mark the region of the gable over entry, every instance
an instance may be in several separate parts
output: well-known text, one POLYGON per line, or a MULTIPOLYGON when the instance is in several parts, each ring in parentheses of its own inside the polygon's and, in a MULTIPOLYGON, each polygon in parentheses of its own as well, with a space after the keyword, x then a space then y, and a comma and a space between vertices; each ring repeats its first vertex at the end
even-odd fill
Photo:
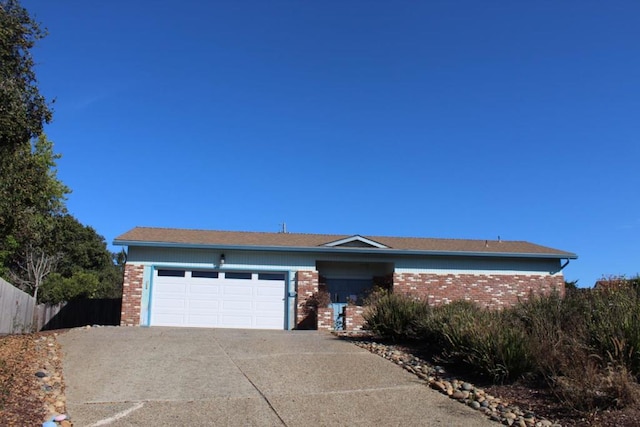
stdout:
POLYGON ((323 246, 330 247, 350 247, 373 248, 383 248, 388 249, 388 247, 382 244, 358 235, 345 238, 335 241, 324 244, 323 246))
POLYGON ((308 315, 308 301, 318 292, 321 285, 327 286, 342 305, 354 295, 357 302, 377 282, 390 286, 393 292, 410 294, 438 305, 457 299, 467 299, 488 307, 500 307, 511 304, 534 293, 545 293, 555 289, 562 293, 564 289, 562 270, 576 254, 522 241, 501 241, 377 236, 242 232, 136 227, 115 239, 114 244, 127 247, 121 325, 152 325, 167 324, 189 326, 295 329, 308 315), (178 278, 157 274, 164 270, 183 271, 185 276, 178 278), (203 270, 212 277, 197 277, 203 270), (276 275, 279 280, 262 280, 276 275))

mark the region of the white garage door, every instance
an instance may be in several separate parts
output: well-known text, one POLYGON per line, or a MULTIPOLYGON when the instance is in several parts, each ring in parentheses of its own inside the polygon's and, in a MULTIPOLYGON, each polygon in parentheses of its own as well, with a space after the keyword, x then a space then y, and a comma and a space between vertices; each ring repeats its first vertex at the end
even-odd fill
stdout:
POLYGON ((155 271, 151 299, 151 313, 150 324, 154 326, 174 326, 273 329, 284 329, 285 297, 285 282, 283 273, 219 272, 215 271, 193 270, 159 269, 155 271))

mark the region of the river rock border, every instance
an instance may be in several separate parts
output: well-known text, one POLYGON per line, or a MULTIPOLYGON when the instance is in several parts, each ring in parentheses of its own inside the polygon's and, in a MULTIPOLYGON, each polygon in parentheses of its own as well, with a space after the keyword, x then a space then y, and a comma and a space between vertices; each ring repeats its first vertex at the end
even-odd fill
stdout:
POLYGON ((47 414, 48 425, 58 425, 64 427, 71 427, 72 424, 65 414, 66 410, 66 400, 64 390, 64 383, 62 371, 61 349, 57 339, 58 333, 50 333, 39 337, 35 339, 36 351, 47 353, 41 362, 42 364, 36 367, 35 375, 38 379, 40 388, 36 393, 38 397, 44 404, 44 410, 47 414))
POLYGON ((341 337, 356 345, 397 364, 426 382, 428 386, 472 408, 481 412, 491 420, 508 426, 525 427, 562 427, 561 425, 527 411, 522 410, 499 398, 486 393, 483 389, 476 387, 472 384, 452 377, 441 366, 433 366, 426 361, 403 351, 398 347, 360 338, 356 339, 348 336, 341 337))

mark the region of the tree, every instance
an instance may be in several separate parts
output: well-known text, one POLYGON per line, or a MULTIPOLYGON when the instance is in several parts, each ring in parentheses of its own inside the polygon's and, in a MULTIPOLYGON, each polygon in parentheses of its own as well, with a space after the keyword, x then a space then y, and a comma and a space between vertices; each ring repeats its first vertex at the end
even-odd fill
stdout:
POLYGON ((11 270, 11 277, 14 283, 24 290, 31 293, 33 297, 37 300, 39 290, 46 278, 54 269, 59 256, 46 253, 40 248, 29 245, 20 259, 16 264, 15 270, 11 270))
POLYGON ((32 19, 26 9, 21 6, 18 0, 0 0, 0 157, 4 157, 9 152, 20 146, 27 144, 42 133, 44 124, 49 123, 52 117, 52 112, 38 88, 31 51, 35 44, 46 35, 37 22, 32 19))
POLYGON ((55 162, 58 157, 52 152, 52 144, 42 134, 44 125, 50 122, 52 113, 45 99, 39 92, 31 52, 37 41, 44 37, 45 33, 18 0, 0 0, 0 275, 6 275, 9 268, 24 272, 20 267, 28 260, 19 258, 39 247, 50 227, 51 212, 64 210, 64 195, 69 191, 55 176, 55 162))
MULTIPOLYGON (((44 247, 49 240, 55 225, 54 218, 66 212, 65 199, 70 190, 57 178, 56 161, 61 157, 53 152, 53 143, 41 134, 32 144, 16 147, 4 157, 0 159, 1 172, 0 177, 0 275, 6 275, 6 270, 15 266, 18 259, 29 247, 44 247)), ((55 250, 48 253, 54 254, 55 250)))
POLYGON ((61 157, 53 151, 53 145, 43 133, 44 125, 50 122, 53 113, 38 88, 31 51, 35 44, 47 34, 20 4, 18 0, 0 0, 0 276, 10 276, 15 283, 37 296, 42 287, 53 298, 70 298, 81 295, 93 297, 117 296, 120 292, 122 281, 121 267, 114 263, 114 255, 108 251, 103 237, 98 235, 92 227, 85 227, 66 212, 65 198, 70 191, 57 177, 56 161, 61 157))
POLYGON ((51 274, 44 284, 41 301, 55 303, 80 297, 95 298, 117 298, 121 296, 123 276, 121 264, 123 264, 122 255, 109 253, 103 236, 99 235, 92 227, 82 225, 73 215, 65 214, 54 217, 54 225, 48 245, 48 252, 58 251, 60 257, 55 272, 51 274))
POLYGON ((97 298, 101 297, 100 293, 101 287, 101 281, 97 274, 93 272, 79 271, 74 273, 71 277, 65 277, 58 273, 53 273, 49 276, 42 289, 40 301, 47 303, 56 304, 65 301, 70 301, 77 298, 97 298))
POLYGON ((113 268, 112 254, 108 251, 104 237, 98 234, 94 228, 82 224, 73 216, 68 214, 54 216, 54 225, 49 242, 50 251, 58 250, 62 256, 56 271, 66 277, 70 277, 75 271, 82 270, 101 271, 108 268, 113 268))

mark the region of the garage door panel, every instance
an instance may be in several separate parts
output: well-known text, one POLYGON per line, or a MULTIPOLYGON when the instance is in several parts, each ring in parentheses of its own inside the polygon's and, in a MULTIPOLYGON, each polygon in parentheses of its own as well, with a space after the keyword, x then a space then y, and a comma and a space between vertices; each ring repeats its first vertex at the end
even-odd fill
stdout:
POLYGON ((183 312, 187 307, 187 301, 184 299, 176 299, 168 298, 164 297, 156 297, 153 301, 154 308, 164 311, 168 311, 175 310, 179 312, 183 312))
POLYGON ((193 295, 203 296, 210 295, 215 297, 219 296, 221 290, 221 286, 217 284, 195 284, 189 287, 189 293, 193 295))
POLYGON ((189 302, 189 306, 190 312, 198 312, 196 313, 205 312, 203 313, 212 312, 217 312, 220 310, 221 302, 216 299, 200 299, 196 300, 192 298, 189 302))
POLYGON ((274 287, 271 283, 272 287, 266 287, 256 286, 255 291, 255 295, 258 297, 272 298, 273 297, 283 297, 283 287, 274 287))
POLYGON ((223 296, 249 298, 252 296, 253 290, 251 286, 243 285, 245 286, 233 285, 225 284, 222 289, 223 296))
POLYGON ((278 315, 282 308, 282 302, 278 303, 276 302, 260 301, 255 303, 255 310, 259 312, 263 311, 269 313, 269 315, 276 314, 278 315))
POLYGON ((167 313, 162 313, 159 322, 155 325, 162 326, 183 326, 185 323, 184 314, 180 313, 175 314, 167 313))
POLYGON ((214 327, 218 325, 219 321, 217 315, 196 315, 192 314, 188 316, 187 322, 189 326, 208 327, 214 327))
POLYGON ((222 300, 222 310, 226 312, 228 311, 233 313, 234 312, 244 312, 249 313, 253 310, 253 305, 252 301, 236 300, 222 300))
POLYGON ((214 272, 197 273, 199 277, 191 277, 193 273, 185 272, 182 277, 155 276, 151 296, 151 325, 242 328, 283 329, 285 307, 284 298, 285 280, 257 280, 259 274, 239 273, 227 273, 218 275, 214 272), (230 278, 224 278, 228 274, 230 278))
POLYGON ((163 294, 167 293, 178 294, 184 294, 187 289, 187 283, 169 283, 161 282, 156 284, 156 291, 163 294))

